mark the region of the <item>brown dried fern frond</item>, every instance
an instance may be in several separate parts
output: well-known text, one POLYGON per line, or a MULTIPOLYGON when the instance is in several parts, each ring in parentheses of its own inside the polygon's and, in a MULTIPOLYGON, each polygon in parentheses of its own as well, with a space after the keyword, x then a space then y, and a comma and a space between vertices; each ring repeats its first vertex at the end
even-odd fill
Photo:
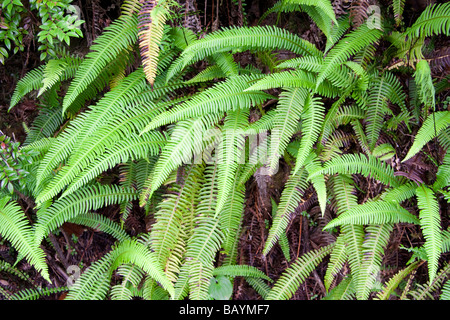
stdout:
POLYGON ((144 0, 140 0, 141 6, 138 17, 139 21, 138 25, 139 31, 138 35, 139 37, 139 44, 143 67, 147 79, 151 86, 153 87, 157 69, 159 52, 159 46, 163 36, 164 27, 169 13, 169 6, 168 1, 144 0))

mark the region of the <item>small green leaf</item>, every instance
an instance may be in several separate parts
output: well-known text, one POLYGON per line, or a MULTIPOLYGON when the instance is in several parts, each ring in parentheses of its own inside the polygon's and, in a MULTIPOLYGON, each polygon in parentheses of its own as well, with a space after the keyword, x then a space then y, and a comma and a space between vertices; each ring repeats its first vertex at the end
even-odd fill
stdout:
POLYGON ((231 281, 225 276, 219 276, 215 277, 212 277, 210 283, 209 290, 209 294, 213 299, 218 300, 229 300, 232 294, 233 287, 231 281))

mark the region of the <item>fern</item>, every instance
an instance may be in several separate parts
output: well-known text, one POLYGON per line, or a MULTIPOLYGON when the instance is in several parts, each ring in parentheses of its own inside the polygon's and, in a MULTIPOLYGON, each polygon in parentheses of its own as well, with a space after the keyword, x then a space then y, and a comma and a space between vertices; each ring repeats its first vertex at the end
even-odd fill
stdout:
POLYGON ((233 49, 238 52, 250 50, 266 50, 275 49, 279 50, 283 49, 291 51, 298 54, 306 55, 321 56, 321 53, 314 45, 283 29, 271 26, 259 27, 251 27, 229 28, 217 31, 209 34, 204 38, 194 41, 183 51, 181 55, 169 68, 167 76, 168 81, 187 66, 214 54, 221 52, 226 52, 233 49))
POLYGON ((190 118, 202 116, 211 113, 222 112, 239 108, 249 108, 261 103, 267 99, 272 98, 272 96, 260 91, 244 91, 248 88, 251 81, 260 77, 260 75, 253 75, 251 76, 243 75, 236 77, 232 77, 194 96, 186 102, 176 106, 162 114, 155 117, 145 128, 142 132, 145 132, 161 126, 190 118))
POLYGON ((289 268, 282 273, 281 277, 277 280, 265 300, 288 300, 296 292, 300 285, 323 259, 327 255, 331 252, 333 245, 332 244, 309 252, 300 257, 291 264, 289 268))
POLYGON ((366 236, 362 246, 362 250, 363 258, 357 280, 357 286, 356 295, 359 300, 367 300, 371 290, 374 286, 380 271, 382 262, 383 252, 387 245, 393 228, 393 224, 382 224, 384 225, 372 226, 368 226, 366 230, 366 236))
POLYGON ((324 81, 326 77, 330 75, 335 66, 344 62, 351 56, 366 46, 377 41, 382 36, 382 31, 375 28, 369 28, 366 24, 362 24, 359 28, 349 33, 336 44, 328 53, 324 60, 323 65, 317 77, 316 90, 323 81, 324 81))
POLYGON ((305 169, 301 169, 296 174, 292 173, 286 184, 281 196, 277 211, 269 231, 269 234, 266 240, 263 252, 266 256, 268 253, 275 244, 279 238, 281 233, 285 232, 285 231, 293 213, 298 205, 301 201, 301 198, 308 185, 306 179, 307 177, 305 169))
POLYGON ((400 185, 399 181, 395 177, 392 167, 388 166, 377 158, 370 155, 366 156, 362 154, 345 154, 340 157, 332 159, 329 161, 325 162, 323 168, 309 174, 309 179, 318 174, 334 174, 338 173, 343 174, 361 174, 367 177, 370 177, 377 180, 386 185, 396 187, 400 185))
POLYGON ((111 204, 116 204, 125 201, 138 198, 135 190, 122 190, 118 187, 114 185, 108 186, 94 185, 82 188, 70 195, 55 202, 40 215, 36 224, 35 223, 34 243, 39 244, 48 233, 53 231, 70 219, 74 219, 77 215, 89 212, 111 204))
POLYGON ((91 84, 107 65, 110 60, 136 41, 137 37, 137 18, 133 15, 122 15, 106 28, 104 33, 96 39, 95 44, 91 46, 91 51, 85 58, 79 67, 75 76, 69 87, 63 102, 63 112, 66 112, 70 106, 74 103, 78 96, 82 94, 85 89, 91 84))
POLYGON ((396 223, 403 222, 419 224, 419 220, 413 215, 405 209, 398 205, 392 202, 387 202, 380 200, 376 201, 373 201, 358 205, 337 217, 326 225, 325 229, 330 229, 339 225, 354 224, 358 225, 377 224, 396 223))
POLYGON ((450 3, 443 3, 441 4, 436 4, 428 6, 421 14, 411 27, 407 29, 405 33, 409 36, 422 37, 427 37, 438 34, 450 35, 450 23, 448 18, 450 14, 450 3))
POLYGON ((425 145, 438 134, 443 130, 449 126, 450 122, 450 111, 436 111, 433 115, 428 117, 423 123, 421 127, 415 136, 413 144, 409 150, 407 154, 401 162, 404 162, 410 159, 420 151, 424 145, 425 145))
POLYGON ((143 244, 135 240, 127 240, 119 243, 108 253, 102 258, 92 264, 88 270, 83 273, 70 289, 65 300, 100 300, 105 297, 108 291, 110 281, 113 271, 123 264, 130 263, 137 265, 145 272, 161 284, 161 285, 170 295, 174 294, 173 286, 162 271, 160 266, 151 251, 143 244))
POLYGON ((49 282, 51 282, 49 276, 48 267, 45 261, 45 255, 42 249, 33 242, 33 230, 19 205, 14 202, 10 202, 10 197, 4 197, 0 199, 0 234, 11 243, 14 248, 18 251, 19 255, 26 258, 28 262, 34 266, 39 271, 43 278, 49 282))
POLYGON ((297 122, 300 120, 303 109, 309 95, 307 90, 303 88, 286 88, 280 95, 277 107, 274 116, 273 124, 272 126, 270 152, 268 156, 269 167, 274 173, 278 166, 279 158, 283 155, 288 143, 295 132, 297 126, 297 122))
POLYGON ((158 62, 159 48, 161 41, 163 37, 164 27, 169 14, 169 7, 170 3, 167 1, 159 1, 152 0, 144 2, 140 9, 138 26, 139 30, 138 36, 139 38, 139 43, 144 70, 146 77, 152 87, 154 85, 157 69, 158 62))
POLYGON ((416 191, 418 206, 420 210, 419 218, 421 227, 426 241, 425 242, 424 247, 427 254, 428 262, 429 276, 430 282, 432 282, 438 270, 438 262, 441 252, 442 238, 440 220, 441 222, 439 211, 439 205, 433 191, 429 188, 421 184, 416 191))

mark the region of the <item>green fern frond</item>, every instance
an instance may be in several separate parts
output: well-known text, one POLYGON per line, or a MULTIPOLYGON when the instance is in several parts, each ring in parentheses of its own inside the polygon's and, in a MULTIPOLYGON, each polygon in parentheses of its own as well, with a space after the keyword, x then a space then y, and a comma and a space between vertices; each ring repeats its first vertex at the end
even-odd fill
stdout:
POLYGON ((233 188, 235 177, 239 164, 244 162, 245 150, 245 137, 243 134, 244 130, 248 125, 249 109, 242 108, 232 111, 228 111, 222 130, 222 138, 217 151, 218 173, 219 178, 218 183, 218 191, 216 209, 216 216, 220 213, 229 199, 230 193, 233 188))
POLYGON ((438 261, 440 257, 442 242, 441 219, 439 211, 439 204, 433 191, 429 187, 422 185, 416 189, 417 200, 417 204, 420 210, 419 214, 420 224, 425 240, 424 247, 427 255, 429 275, 430 282, 432 282, 438 270, 438 261))
POLYGON ((17 300, 24 301, 37 300, 45 296, 48 296, 59 293, 64 292, 69 290, 68 287, 62 286, 63 287, 49 288, 45 288, 41 289, 35 288, 24 289, 19 291, 11 296, 8 300, 17 300))
POLYGON ((49 276, 48 267, 45 261, 45 255, 42 249, 33 242, 33 231, 24 213, 18 204, 14 202, 10 202, 10 197, 4 197, 0 199, 0 235, 5 239, 9 241, 18 252, 20 256, 25 257, 29 263, 33 265, 48 282, 51 282, 49 276))
POLYGON ((203 38, 193 42, 183 51, 181 55, 170 67, 167 74, 167 81, 182 70, 188 65, 194 63, 214 54, 222 52, 227 52, 231 50, 234 52, 241 52, 251 50, 257 50, 261 51, 270 50, 288 50, 301 55, 305 55, 322 56, 322 53, 311 43, 293 34, 286 30, 272 26, 262 26, 252 27, 227 28, 209 34, 203 38))
POLYGON ((352 31, 342 38, 328 53, 324 60, 323 65, 318 75, 317 79, 316 88, 331 74, 336 65, 338 65, 346 61, 349 57, 353 55, 363 48, 377 41, 382 36, 382 31, 376 28, 369 28, 366 23, 359 26, 357 30, 352 31))
MULTIPOLYGON (((332 284, 347 260, 348 253, 347 252, 347 246, 345 242, 345 234, 343 233, 336 238, 335 245, 332 251, 331 251, 329 260, 324 278, 324 283, 326 291, 328 292, 332 284)), ((327 296, 331 294, 330 291, 327 296)), ((328 298, 331 299, 331 296, 328 298)))
POLYGON ((406 0, 393 0, 392 2, 392 6, 394 14, 395 21, 397 26, 401 23, 403 17, 402 17, 404 9, 405 1, 406 0))
POLYGON ((390 279, 374 299, 379 300, 388 300, 391 295, 394 291, 399 285, 401 281, 418 267, 419 262, 417 261, 412 263, 408 266, 406 268, 402 269, 390 279))
POLYGON ((297 127, 301 117, 304 105, 309 101, 309 93, 307 89, 303 88, 287 88, 280 94, 273 121, 272 121, 270 150, 268 155, 269 167, 274 172, 278 167, 278 163, 297 127))
POLYGON ((450 272, 450 265, 446 262, 443 267, 439 271, 436 275, 433 281, 429 281, 424 285, 418 284, 416 289, 409 292, 409 293, 413 298, 415 300, 420 300, 435 299, 432 294, 432 293, 442 287, 442 283, 448 279, 450 272))
POLYGON ((333 98, 340 94, 340 90, 332 85, 331 85, 329 81, 325 81, 316 87, 316 76, 315 74, 299 69, 292 71, 283 71, 267 75, 245 90, 246 91, 267 90, 277 88, 304 88, 312 90, 318 94, 326 97, 333 98))
POLYGON ((79 214, 74 218, 70 219, 69 222, 76 224, 85 226, 93 229, 97 231, 103 232, 108 234, 120 241, 124 241, 130 239, 130 237, 120 226, 120 225, 108 218, 100 214, 93 212, 89 212, 87 213, 79 214))
POLYGON ((101 300, 105 298, 109 290, 109 283, 113 272, 121 265, 130 263, 140 267, 145 272, 161 284, 164 289, 168 291, 171 296, 174 294, 173 286, 163 272, 161 267, 153 254, 147 246, 136 240, 125 240, 114 246, 113 249, 100 259, 94 262, 89 269, 82 273, 80 277, 70 289, 65 300, 101 300))
MULTIPOLYGON (((357 279, 361 268, 362 254, 362 245, 364 240, 365 234, 363 225, 348 224, 341 226, 341 234, 338 236, 344 238, 341 240, 336 242, 336 248, 337 252, 330 256, 332 262, 332 266, 330 272, 328 283, 331 283, 331 275, 340 268, 345 258, 342 254, 346 254, 351 270, 352 278, 357 279), (337 245, 343 243, 345 244, 345 248, 341 248, 337 245)), ((331 177, 332 194, 336 207, 337 215, 340 216, 353 209, 359 204, 355 192, 356 192, 353 179, 349 176, 340 174, 339 175, 331 177)))
POLYGON ((165 136, 158 132, 150 132, 139 136, 136 134, 131 134, 111 147, 106 149, 102 155, 96 158, 94 162, 88 166, 84 168, 82 172, 77 175, 67 187, 61 197, 64 197, 85 185, 96 177, 101 173, 110 169, 121 163, 142 159, 146 159, 152 156, 158 155, 160 151, 164 146, 166 142, 165 136))
POLYGON ((428 116, 415 136, 413 144, 405 157, 401 162, 404 162, 411 158, 419 152, 422 148, 425 145, 443 130, 447 128, 450 124, 450 111, 438 111, 429 116, 428 116))
POLYGON ((309 178, 311 178, 317 174, 327 174, 332 175, 337 173, 344 174, 360 174, 375 179, 388 186, 396 187, 400 185, 400 183, 394 175, 393 168, 372 155, 356 154, 345 154, 340 157, 332 159, 324 163, 323 169, 317 171, 310 174, 309 178))
POLYGON ((406 200, 411 198, 415 195, 417 187, 416 183, 412 181, 409 182, 394 188, 391 188, 387 190, 381 194, 381 199, 385 201, 394 201, 398 203, 400 203, 406 200))
POLYGON ((75 76, 68 89, 67 93, 64 98, 63 105, 63 113, 65 113, 78 96, 82 94, 85 89, 91 85, 91 84, 107 65, 110 60, 117 56, 120 52, 136 42, 137 38, 137 17, 134 15, 122 15, 109 26, 105 30, 95 41, 95 44, 90 47, 91 52, 87 54, 85 58, 79 67, 75 76))
POLYGON ((332 250, 334 243, 315 250, 310 251, 301 256, 297 259, 284 271, 279 279, 278 279, 266 298, 266 300, 289 300, 297 290, 300 285, 317 266, 332 250))
POLYGON ((428 6, 421 14, 411 27, 406 30, 405 33, 407 36, 422 37, 428 37, 434 35, 443 34, 449 36, 450 34, 450 3, 446 2, 448 3, 435 4, 428 6))
POLYGON ((273 280, 260 270, 255 267, 248 265, 227 265, 225 266, 216 267, 213 272, 213 276, 221 276, 219 275, 234 277, 240 276, 245 277, 259 278, 273 283, 273 280))
POLYGON ((201 177, 204 170, 204 165, 193 165, 187 166, 183 184, 175 185, 171 188, 170 192, 165 195, 164 199, 158 206, 158 210, 155 214, 156 221, 153 225, 150 237, 152 250, 153 250, 162 264, 166 264, 169 257, 175 248, 178 240, 182 236, 183 230, 182 224, 187 223, 186 219, 187 212, 193 210, 194 203, 194 199, 200 188, 203 181, 201 177))
POLYGON ((374 286, 380 271, 385 248, 386 248, 393 228, 393 224, 384 224, 382 225, 371 225, 366 228, 366 236, 362 246, 362 254, 363 258, 361 263, 361 267, 358 275, 356 287, 356 295, 359 300, 367 300, 371 291, 374 286))
POLYGON ((216 204, 215 199, 217 196, 218 175, 216 166, 207 168, 206 181, 199 195, 199 203, 197 209, 198 216, 194 220, 196 227, 191 238, 188 240, 186 256, 189 277, 188 281, 189 285, 189 298, 193 300, 205 300, 208 296, 209 283, 213 273, 215 256, 222 246, 224 239, 224 235, 220 227, 220 218, 214 217, 216 204))
POLYGON ((442 288, 442 291, 439 298, 441 300, 450 300, 450 280, 447 280, 444 284, 442 288))
POLYGON ((294 173, 296 173, 304 164, 307 158, 311 152, 313 147, 319 136, 321 127, 324 119, 325 109, 323 104, 318 97, 313 97, 310 95, 305 103, 305 107, 302 113, 302 124, 301 129, 302 137, 301 135, 300 145, 297 153, 295 166, 294 173))
MULTIPOLYGON (((68 156, 73 150, 77 146, 84 148, 91 147, 91 144, 86 144, 85 141, 90 138, 93 133, 104 125, 106 122, 111 121, 121 108, 125 109, 126 104, 132 96, 136 95, 145 87, 145 76, 142 69, 138 69, 122 81, 122 83, 106 94, 104 98, 99 101, 96 106, 89 111, 81 114, 73 120, 67 128, 60 134, 55 142, 40 164, 37 176, 37 182, 39 186, 42 179, 50 174, 52 170, 68 156)), ((85 151, 80 154, 84 155, 85 151)))
POLYGON ((420 224, 419 219, 415 216, 399 205, 393 202, 388 202, 380 200, 376 201, 372 201, 360 204, 343 213, 328 223, 323 229, 328 230, 337 226, 342 225, 354 224, 358 225, 381 224, 405 222, 407 223, 420 224))
POLYGON ((447 149, 447 151, 445 155, 441 165, 438 168, 438 170, 436 174, 436 179, 432 186, 433 190, 437 191, 437 190, 441 189, 450 184, 450 149, 447 149))
POLYGON ((150 176, 140 195, 140 205, 144 206, 153 193, 162 185, 171 172, 183 163, 191 163, 193 158, 195 163, 199 163, 195 161, 202 161, 198 157, 202 156, 203 148, 205 144, 204 137, 204 133, 214 124, 218 121, 222 114, 208 114, 197 119, 189 119, 178 122, 175 126, 168 142, 164 148, 154 168, 154 172, 150 176))
POLYGON ((40 215, 35 225, 34 243, 38 244, 47 236, 49 232, 53 231, 64 223, 80 214, 95 210, 111 204, 116 204, 138 198, 136 192, 132 189, 122 189, 115 185, 95 185, 82 188, 64 198, 57 200, 40 215))
POLYGON ((285 232, 292 215, 299 204, 302 200, 302 196, 307 187, 308 187, 306 170, 302 168, 295 174, 292 173, 285 185, 284 189, 282 192, 276 215, 272 221, 272 225, 269 230, 269 234, 265 243, 263 254, 267 255, 279 238, 281 233, 285 232))
POLYGON ((243 75, 229 78, 225 81, 221 82, 210 88, 194 96, 189 100, 172 108, 164 113, 155 117, 142 132, 154 129, 167 124, 173 123, 190 118, 197 117, 207 114, 232 110, 239 108, 248 108, 259 104, 273 97, 270 95, 261 91, 254 90, 250 91, 245 91, 250 85, 252 81, 261 77, 261 75, 250 75, 252 76, 243 75))
POLYGON ((26 73, 26 75, 17 82, 17 83, 10 101, 10 105, 8 110, 10 110, 27 94, 42 87, 42 82, 44 78, 44 73, 45 65, 42 65, 26 73))
POLYGON ((44 107, 39 110, 39 113, 34 120, 27 135, 24 146, 26 146, 41 139, 51 137, 63 123, 63 119, 61 113, 62 108, 50 108, 44 107))
POLYGON ((350 276, 345 277, 340 283, 329 292, 322 300, 353 300, 355 296, 356 290, 353 278, 350 274, 350 276))
POLYGON ((56 84, 72 78, 75 76, 76 72, 82 61, 82 59, 78 57, 73 57, 69 56, 61 59, 53 59, 48 61, 43 71, 44 75, 41 88, 39 90, 37 97, 41 96, 45 92, 56 84))
MULTIPOLYGON (((423 103, 426 111, 427 111, 431 108, 432 111, 435 111, 435 89, 431 75, 431 70, 429 65, 427 61, 422 59, 416 63, 416 69, 414 73, 414 77, 416 86, 416 90, 418 90, 418 96, 419 100, 423 103)), ((425 115, 426 116, 428 112, 426 112, 425 115)))

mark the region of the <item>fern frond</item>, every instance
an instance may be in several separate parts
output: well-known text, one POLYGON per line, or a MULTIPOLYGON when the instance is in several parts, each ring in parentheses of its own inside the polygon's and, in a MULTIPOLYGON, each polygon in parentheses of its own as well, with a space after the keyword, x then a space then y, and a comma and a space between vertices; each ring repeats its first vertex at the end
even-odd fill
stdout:
POLYGON ((419 99, 424 105, 426 111, 425 116, 427 115, 427 111, 431 108, 432 111, 435 111, 435 89, 431 75, 431 70, 429 65, 427 61, 422 59, 423 60, 418 61, 416 65, 416 69, 414 73, 414 77, 416 86, 416 90, 418 90, 418 95, 419 99))
POLYGON ((17 300, 24 301, 37 300, 45 296, 49 296, 57 293, 64 292, 69 290, 67 287, 63 286, 62 287, 50 288, 46 288, 40 289, 36 288, 26 289, 21 290, 14 294, 10 297, 10 300, 17 300))
POLYGON ((218 173, 218 191, 216 207, 216 216, 220 213, 229 199, 230 193, 233 188, 235 177, 239 164, 244 162, 245 150, 245 137, 243 134, 244 130, 248 125, 249 109, 242 108, 233 111, 229 111, 224 121, 224 125, 222 129, 222 137, 221 142, 217 151, 218 173))
POLYGON ((306 170, 302 168, 295 174, 292 173, 285 185, 284 189, 282 192, 277 212, 270 228, 268 236, 262 254, 267 255, 279 238, 281 233, 285 232, 291 217, 297 207, 302 200, 301 198, 308 185, 306 178, 307 178, 306 170))
POLYGON ((238 108, 248 108, 259 104, 273 96, 258 90, 244 91, 249 87, 251 82, 256 79, 262 77, 259 75, 242 75, 235 77, 231 77, 225 81, 221 82, 214 86, 194 96, 189 100, 172 108, 164 113, 155 117, 145 128, 142 132, 154 129, 167 124, 173 123, 190 118, 197 117, 212 113, 223 112, 230 110, 235 110, 238 108))
POLYGON ((418 267, 419 262, 417 261, 416 261, 398 272, 393 276, 377 295, 374 299, 379 300, 388 300, 390 296, 399 285, 401 281, 418 267))
POLYGON ((103 232, 108 234, 120 241, 124 241, 130 239, 130 237, 120 226, 120 225, 108 218, 100 214, 93 212, 86 212, 88 213, 79 214, 75 217, 69 220, 69 222, 76 224, 85 226, 93 229, 97 231, 103 232))
POLYGON ((44 107, 39 110, 39 113, 34 120, 27 135, 24 146, 26 146, 41 139, 51 137, 55 132, 63 123, 63 119, 61 113, 62 108, 50 108, 44 107))
MULTIPOLYGON (((92 148, 92 144, 87 144, 86 142, 94 132, 119 115, 120 111, 124 110, 130 98, 138 94, 145 87, 145 76, 142 69, 138 69, 123 80, 120 84, 106 94, 91 110, 81 114, 73 120, 67 128, 60 134, 55 142, 40 164, 36 178, 38 186, 42 179, 50 174, 52 169, 68 157, 76 146, 83 148, 92 148)), ((80 154, 85 155, 86 151, 80 154)))
POLYGON ((286 148, 297 127, 301 117, 303 109, 309 95, 308 90, 304 88, 287 88, 280 94, 277 106, 275 110, 274 118, 271 133, 271 139, 270 150, 268 155, 269 167, 274 173, 278 166, 279 158, 283 155, 286 148))
POLYGON ((300 285, 317 266, 332 250, 334 244, 331 244, 308 252, 298 258, 284 271, 279 279, 278 279, 266 298, 266 300, 289 300, 297 290, 300 285))
POLYGON ((137 38, 137 19, 135 15, 122 15, 109 26, 105 30, 95 41, 95 43, 90 47, 91 52, 87 54, 85 58, 79 67, 75 76, 68 89, 63 101, 63 113, 65 113, 78 96, 82 94, 85 89, 91 84, 107 65, 109 61, 119 54, 120 52, 136 42, 137 38))
POLYGON ((10 197, 4 197, 0 199, 0 235, 11 243, 14 248, 18 251, 19 255, 26 258, 29 263, 33 265, 48 282, 51 282, 49 276, 48 267, 45 261, 45 254, 41 248, 33 242, 33 231, 24 213, 18 204, 14 202, 10 202, 10 197))
POLYGON ((351 56, 363 48, 377 41, 382 36, 382 31, 376 28, 369 28, 365 22, 357 29, 349 33, 340 40, 328 53, 324 60, 323 65, 318 75, 317 79, 316 88, 332 73, 334 67, 346 61, 351 56))
POLYGON ((42 65, 26 73, 26 75, 17 82, 17 83, 10 101, 10 105, 8 110, 10 110, 27 94, 37 89, 41 88, 44 77, 44 73, 45 65, 42 65))
POLYGON ((366 228, 366 236, 362 246, 362 254, 363 258, 361 263, 361 267, 358 275, 356 287, 356 295, 359 300, 368 300, 370 293, 374 286, 380 271, 385 248, 386 248, 393 228, 393 224, 384 224, 382 225, 371 225, 366 228))
POLYGON ((394 14, 395 21, 397 26, 401 23, 403 16, 402 18, 405 2, 405 0, 393 0, 392 2, 392 6, 394 14))
POLYGON ((155 80, 157 69, 159 52, 160 50, 159 46, 163 37, 164 27, 169 14, 168 1, 147 0, 143 2, 138 15, 139 20, 138 24, 139 32, 138 31, 139 45, 145 74, 147 79, 151 86, 153 86, 155 80))
MULTIPOLYGON (((244 215, 245 185, 239 184, 239 180, 235 179, 233 183, 233 188, 230 192, 230 196, 227 204, 219 215, 221 229, 225 236, 222 246, 226 256, 223 263, 225 265, 234 265, 238 257, 238 250, 239 240, 241 236, 242 222, 244 215)), ((240 175, 242 169, 236 172, 236 177, 240 175)))
POLYGON ((168 142, 164 148, 154 168, 154 172, 149 177, 140 195, 140 205, 144 206, 153 193, 161 186, 172 171, 183 163, 191 163, 192 159, 196 163, 201 163, 201 159, 197 158, 202 155, 204 144, 205 146, 204 134, 210 127, 218 121, 222 114, 209 114, 197 119, 189 119, 178 122, 175 126, 168 142))
POLYGON ((82 61, 82 59, 78 57, 73 57, 69 56, 61 59, 53 59, 48 61, 43 71, 44 75, 41 88, 39 90, 37 97, 41 96, 43 93, 56 84, 72 78, 74 77, 78 68, 82 61))
POLYGON ((413 144, 405 157, 401 162, 404 162, 411 158, 419 152, 422 148, 425 145, 438 134, 443 130, 447 128, 450 124, 450 111, 438 111, 427 117, 427 118, 423 123, 421 127, 414 138, 413 144))
POLYGON ((166 194, 164 199, 158 206, 158 210, 155 214, 156 223, 154 223, 150 237, 151 243, 151 247, 161 264, 166 264, 169 257, 176 246, 177 241, 182 237, 183 229, 182 224, 188 222, 183 220, 186 216, 188 211, 193 210, 193 200, 201 186, 202 181, 201 176, 204 170, 204 166, 194 164, 186 168, 186 176, 183 183, 179 185, 174 185, 168 194, 166 194))
POLYGON ((416 300, 436 299, 432 295, 433 292, 437 290, 441 287, 443 282, 448 279, 450 272, 450 264, 446 263, 439 271, 436 275, 433 281, 429 281, 424 285, 417 284, 417 289, 410 292, 409 294, 416 300))
POLYGON ((80 214, 95 210, 111 204, 116 204, 138 198, 136 192, 132 189, 122 189, 115 185, 94 185, 82 188, 64 198, 57 200, 40 215, 35 225, 35 229, 34 240, 36 244, 40 243, 42 239, 48 235, 48 233, 56 229, 64 223, 80 214))
POLYGON ((218 191, 218 177, 216 165, 208 168, 205 176, 206 181, 199 195, 199 203, 197 209, 198 216, 194 220, 196 226, 190 239, 187 244, 186 260, 188 260, 187 264, 189 271, 189 297, 193 300, 203 300, 207 299, 208 295, 209 282, 213 274, 215 256, 220 249, 224 239, 224 235, 220 228, 220 219, 214 217, 216 204, 215 201, 218 191))
POLYGON ((203 38, 193 42, 183 51, 181 55, 170 67, 167 74, 167 81, 182 70, 188 65, 194 63, 214 54, 233 50, 233 52, 241 52, 249 50, 257 50, 261 51, 270 50, 288 50, 301 55, 307 55, 322 56, 322 53, 311 43, 293 34, 286 30, 272 26, 262 26, 252 27, 227 28, 209 34, 203 38))
POLYGON ((316 87, 316 76, 315 74, 299 69, 292 71, 283 71, 266 75, 265 77, 258 81, 244 91, 267 90, 277 88, 286 88, 290 87, 297 88, 304 88, 312 90, 321 95, 326 97, 333 98, 339 95, 340 91, 335 87, 331 85, 329 81, 325 81, 316 87))
POLYGON ((407 36, 422 37, 428 37, 434 35, 443 34, 449 36, 450 34, 450 3, 446 2, 448 3, 435 4, 428 6, 421 14, 411 27, 406 30, 405 33, 407 36))
POLYGON ((103 154, 95 159, 90 165, 85 167, 82 172, 77 175, 67 187, 61 197, 64 197, 85 185, 101 173, 113 168, 120 163, 142 159, 146 159, 152 156, 158 155, 160 151, 164 146, 166 142, 165 138, 161 133, 153 131, 140 136, 136 134, 131 134, 111 147, 106 149, 103 154))
POLYGON ((219 275, 234 277, 240 276, 245 277, 259 278, 273 283, 273 280, 260 270, 255 267, 248 265, 227 265, 225 266, 216 267, 213 272, 213 276, 221 276, 219 275))
MULTIPOLYGON (((331 252, 329 261, 324 278, 324 283, 327 293, 330 288, 332 284, 336 277, 339 273, 347 259, 348 254, 347 251, 347 246, 345 242, 345 234, 343 233, 336 238, 335 245, 331 252)), ((327 296, 331 294, 330 291, 327 296)), ((329 299, 332 299, 330 295, 329 299)))
POLYGON ((324 118, 325 108, 319 97, 313 97, 310 95, 306 101, 304 110, 302 114, 302 125, 301 129, 302 137, 301 135, 300 145, 297 153, 295 166, 294 173, 296 173, 304 164, 307 158, 311 152, 314 144, 317 141, 324 118))
POLYGON ((417 203, 420 211, 419 212, 420 225, 425 239, 424 247, 427 255, 429 275, 430 282, 432 282, 438 270, 438 261, 440 257, 442 242, 441 219, 439 211, 439 205, 433 191, 428 186, 422 185, 416 189, 417 203))
MULTIPOLYGON (((365 234, 363 225, 350 224, 341 226, 341 233, 339 237, 343 237, 343 241, 345 244, 346 248, 342 248, 336 247, 337 252, 337 256, 333 258, 330 273, 338 271, 337 270, 343 262, 344 257, 341 255, 346 253, 351 270, 352 278, 357 279, 361 268, 362 254, 362 246, 365 234)), ((339 216, 356 207, 358 204, 357 198, 355 194, 355 189, 353 180, 350 176, 339 174, 339 175, 331 177, 333 197, 335 201, 338 216, 339 216)), ((339 243, 336 240, 336 245, 339 243)))
POLYGON ((353 300, 356 292, 355 284, 352 276, 350 275, 345 278, 335 287, 321 300, 353 300))
POLYGON ((375 157, 370 155, 367 156, 363 154, 345 154, 340 157, 332 159, 324 163, 323 169, 317 171, 310 174, 309 178, 310 178, 317 174, 328 174, 330 175, 338 173, 343 174, 361 174, 367 177, 370 177, 379 181, 388 186, 396 187, 400 185, 400 183, 394 175, 393 168, 375 157))
POLYGON ((324 228, 326 231, 340 225, 356 224, 357 225, 379 224, 396 223, 403 222, 416 224, 420 224, 419 219, 415 216, 399 205, 393 202, 388 202, 380 200, 376 201, 372 201, 360 204, 343 213, 328 223, 324 228))
POLYGON ((65 300, 101 300, 105 298, 109 289, 109 284, 113 271, 121 265, 130 263, 140 267, 145 272, 158 282, 172 296, 174 292, 173 286, 167 278, 155 257, 148 247, 136 240, 125 240, 117 244, 113 249, 100 259, 94 262, 89 269, 82 273, 80 277, 70 289, 65 300))

